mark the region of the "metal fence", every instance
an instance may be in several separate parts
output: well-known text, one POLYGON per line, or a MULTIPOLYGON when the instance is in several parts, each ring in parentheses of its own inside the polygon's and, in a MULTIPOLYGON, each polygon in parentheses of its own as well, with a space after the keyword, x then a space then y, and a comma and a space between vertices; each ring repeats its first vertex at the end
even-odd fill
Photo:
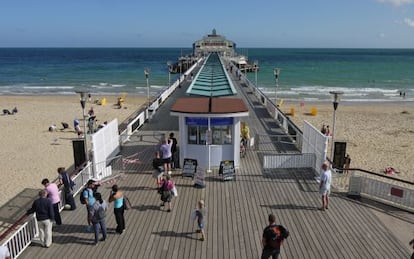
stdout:
POLYGON ((414 183, 412 182, 399 179, 389 176, 366 171, 356 170, 352 172, 349 178, 349 183, 348 194, 352 196, 362 196, 379 201, 383 203, 414 212, 414 183))
POLYGON ((315 154, 288 154, 266 155, 263 156, 263 170, 274 169, 278 168, 282 169, 295 168, 314 168, 315 164, 316 158, 315 154))
MULTIPOLYGON (((13 234, 6 238, 2 245, 8 246, 12 258, 16 258, 30 245, 34 238, 38 237, 39 233, 37 222, 35 214, 30 214, 32 215, 22 217, 8 229, 8 232, 13 232, 13 234)), ((82 190, 85 184, 88 180, 92 178, 92 165, 90 162, 85 165, 85 167, 76 174, 72 179, 75 183, 73 194, 74 197, 82 190)), ((61 200, 59 206, 60 211, 64 210, 65 198, 64 192, 60 191, 59 193, 61 200)))

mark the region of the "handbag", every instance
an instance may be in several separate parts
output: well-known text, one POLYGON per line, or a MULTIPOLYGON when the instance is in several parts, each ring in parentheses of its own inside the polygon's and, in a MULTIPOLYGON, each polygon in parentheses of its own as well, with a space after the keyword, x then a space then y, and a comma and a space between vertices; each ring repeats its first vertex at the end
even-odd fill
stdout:
POLYGON ((174 197, 177 197, 178 196, 178 192, 175 186, 174 186, 171 191, 174 197))
POLYGON ((129 197, 124 196, 123 199, 123 204, 124 210, 128 210, 132 207, 129 199, 127 198, 129 197))

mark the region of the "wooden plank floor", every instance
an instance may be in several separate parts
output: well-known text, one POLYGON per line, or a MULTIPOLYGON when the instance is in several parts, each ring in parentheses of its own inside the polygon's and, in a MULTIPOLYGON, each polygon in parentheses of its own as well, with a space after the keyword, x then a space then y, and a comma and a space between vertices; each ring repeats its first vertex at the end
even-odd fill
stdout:
MULTIPOLYGON (((151 162, 154 151, 159 139, 159 134, 178 130, 177 118, 168 116, 169 107, 173 101, 169 98, 160 112, 151 122, 143 127, 138 134, 145 135, 142 141, 137 137, 132 137, 130 142, 123 146, 121 152, 123 156, 137 155, 141 163, 129 164, 120 170, 126 175, 118 184, 130 199, 133 205, 131 210, 126 211, 126 231, 121 236, 115 233, 115 219, 110 210, 107 219, 109 234, 107 240, 93 247, 93 233, 85 233, 86 217, 85 208, 79 204, 76 211, 63 211, 62 216, 64 225, 54 227, 53 246, 48 249, 32 245, 18 258, 123 258, 259 258, 261 253, 261 236, 269 213, 275 213, 278 222, 286 226, 291 234, 284 244, 280 258, 409 258, 410 252, 372 212, 369 208, 338 193, 332 195, 329 210, 324 212, 316 210, 321 203, 313 171, 304 169, 279 170, 263 173, 260 161, 261 153, 250 150, 242 161, 235 181, 222 181, 216 172, 206 175, 206 189, 194 189, 192 179, 180 177, 180 171, 173 172, 173 179, 176 183, 179 194, 173 201, 173 210, 169 213, 159 208, 160 200, 155 188, 155 181, 152 177, 151 162), (198 240, 199 234, 195 233, 196 223, 190 220, 190 215, 199 199, 204 199, 208 211, 206 233, 208 238, 204 241, 198 240)), ((257 116, 257 112, 252 112, 248 119, 252 132, 273 132, 279 129, 267 128, 269 119, 264 113, 257 116)), ((111 186, 102 186, 99 191, 107 198, 111 186)), ((252 95, 246 95, 242 98, 250 98, 248 104, 257 102, 252 95)), ((183 94, 183 90, 179 89, 173 98, 183 94)))

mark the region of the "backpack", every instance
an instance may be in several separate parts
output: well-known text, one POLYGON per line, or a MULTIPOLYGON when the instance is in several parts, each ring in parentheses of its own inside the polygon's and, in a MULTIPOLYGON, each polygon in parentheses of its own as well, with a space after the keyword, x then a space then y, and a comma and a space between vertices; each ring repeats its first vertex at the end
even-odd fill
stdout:
POLYGON ((281 245, 284 239, 285 239, 289 236, 289 232, 286 228, 281 225, 272 225, 271 227, 270 225, 266 231, 268 232, 268 238, 267 243, 270 247, 275 248, 280 248, 281 245))
POLYGON ((86 204, 86 199, 83 194, 84 194, 85 191, 87 191, 88 195, 89 198, 89 191, 87 189, 89 188, 84 188, 81 193, 79 197, 80 199, 80 203, 82 204, 86 204))
POLYGON ((101 206, 99 206, 98 211, 97 209, 94 213, 94 218, 97 220, 95 221, 100 221, 104 219, 106 217, 106 213, 103 207, 101 206))

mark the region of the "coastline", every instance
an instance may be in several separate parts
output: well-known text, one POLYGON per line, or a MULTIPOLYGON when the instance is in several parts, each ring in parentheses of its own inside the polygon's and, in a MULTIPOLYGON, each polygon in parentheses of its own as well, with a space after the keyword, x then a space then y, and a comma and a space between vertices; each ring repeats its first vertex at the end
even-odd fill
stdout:
MULTIPOLYGON (((17 95, 0 95, 1 108, 11 110, 17 106, 18 113, 11 115, 0 115, 0 121, 3 136, 0 140, 0 165, 3 171, 3 178, 0 184, 1 191, 0 196, 0 205, 4 204, 26 188, 42 189, 41 181, 44 177, 54 181, 58 175, 56 169, 60 167, 69 167, 74 164, 72 140, 79 138, 74 130, 73 121, 77 117, 83 130, 82 111, 78 95, 27 95, 23 96, 17 95), (47 128, 54 123, 58 130, 50 133, 47 128), (61 122, 67 122, 70 128, 60 132, 62 127, 61 122)), ((98 124, 117 118, 119 124, 140 107, 140 105, 146 102, 146 97, 126 95, 124 109, 117 109, 114 105, 120 95, 108 95, 105 107, 87 101, 85 109, 86 113, 93 106, 98 124)), ((101 98, 101 96, 93 96, 92 101, 96 98, 101 98)))
MULTIPOLYGON (((42 189, 40 182, 43 178, 56 179, 58 175, 56 169, 61 166, 68 167, 74 164, 72 145, 71 141, 78 138, 73 128, 73 118, 82 118, 82 109, 80 105, 78 95, 0 95, 1 108, 11 110, 15 106, 19 109, 17 114, 0 116, 3 136, 0 140, 0 154, 3 158, 0 163, 3 172, 3 180, 0 184, 2 191, 0 195, 0 205, 4 204, 26 188, 42 189), (61 122, 68 122, 70 130, 50 132, 48 130, 49 125, 56 124, 57 128, 61 128, 61 122)), ((352 102, 342 101, 337 109, 336 132, 335 141, 347 141, 347 151, 352 159, 351 168, 361 168, 380 173, 386 167, 395 167, 399 173, 395 177, 413 181, 414 175, 411 171, 413 163, 411 153, 414 148, 414 102, 352 102)), ((307 120, 319 129, 323 123, 331 125, 332 121, 333 110, 331 101, 313 102, 306 101, 302 107, 299 101, 287 101, 280 107, 283 112, 290 113, 291 108, 295 108, 295 116, 290 116, 293 122, 303 129, 303 120, 307 120), (317 109, 317 115, 312 117, 308 114, 313 106, 317 109)), ((93 107, 99 123, 117 118, 119 124, 146 102, 146 96, 127 95, 123 109, 117 109, 114 105, 119 95, 107 95, 107 105, 102 106, 87 102, 86 111, 93 107)), ((103 96, 92 96, 92 100, 103 96)))

